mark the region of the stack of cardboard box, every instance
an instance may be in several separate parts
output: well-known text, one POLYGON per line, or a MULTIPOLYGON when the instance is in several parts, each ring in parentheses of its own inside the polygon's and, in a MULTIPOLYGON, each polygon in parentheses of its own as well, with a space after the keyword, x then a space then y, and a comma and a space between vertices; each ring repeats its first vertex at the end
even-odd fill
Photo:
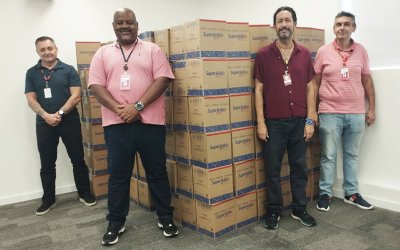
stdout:
POLYGON ((101 46, 101 42, 76 42, 76 53, 78 69, 82 85, 82 100, 78 107, 80 110, 82 135, 84 147, 85 161, 89 169, 92 193, 98 198, 105 197, 108 192, 108 177, 109 177, 107 169, 107 152, 104 139, 104 132, 102 127, 101 110, 101 106, 87 88, 88 86, 89 67, 93 56, 97 50, 101 46))

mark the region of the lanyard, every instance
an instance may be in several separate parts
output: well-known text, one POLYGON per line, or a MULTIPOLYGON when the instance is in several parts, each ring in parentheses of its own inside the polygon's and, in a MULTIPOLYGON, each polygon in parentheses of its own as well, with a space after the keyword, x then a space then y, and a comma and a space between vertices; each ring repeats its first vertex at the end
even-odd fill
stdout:
POLYGON ((43 76, 43 80, 44 78, 46 88, 48 88, 48 82, 49 82, 54 71, 54 69, 50 71, 50 73, 47 77, 45 74, 43 69, 41 69, 41 72, 43 76))
POLYGON ((134 43, 133 49, 132 49, 127 58, 126 58, 121 44, 119 44, 120 49, 123 56, 124 61, 125 63, 123 68, 125 72, 128 70, 128 62, 130 58, 130 57, 134 50, 137 44, 138 40, 136 38, 136 41, 134 43))
POLYGON ((353 51, 353 50, 352 46, 350 49, 346 50, 341 49, 336 43, 336 41, 334 41, 334 46, 336 51, 342 59, 343 68, 344 67, 346 67, 346 63, 348 60, 348 59, 353 51))

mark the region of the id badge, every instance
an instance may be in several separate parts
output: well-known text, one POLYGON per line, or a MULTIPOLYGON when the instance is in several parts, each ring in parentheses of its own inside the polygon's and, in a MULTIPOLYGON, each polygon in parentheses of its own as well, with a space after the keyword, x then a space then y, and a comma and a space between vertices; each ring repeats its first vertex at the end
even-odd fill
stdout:
POLYGON ((347 67, 343 67, 340 72, 341 74, 341 79, 343 80, 347 80, 345 81, 349 80, 349 69, 347 67))
POLYGON ((45 98, 52 98, 51 89, 49 88, 44 88, 44 94, 45 98))
POLYGON ((121 74, 120 81, 120 90, 129 90, 130 88, 130 75, 128 74, 123 74, 122 76, 121 74))
POLYGON ((293 85, 292 84, 291 78, 289 73, 288 75, 286 71, 285 74, 283 76, 283 82, 285 86, 293 85))

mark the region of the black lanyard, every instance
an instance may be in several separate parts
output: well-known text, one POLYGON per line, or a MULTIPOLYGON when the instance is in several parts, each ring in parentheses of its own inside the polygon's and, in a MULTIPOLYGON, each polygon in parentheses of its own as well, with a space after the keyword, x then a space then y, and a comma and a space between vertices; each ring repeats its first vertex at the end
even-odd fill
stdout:
POLYGON ((134 46, 130 53, 129 52, 128 58, 126 58, 122 48, 122 46, 120 43, 119 45, 121 52, 122 53, 125 64, 123 68, 126 72, 128 69, 128 62, 130 58, 130 57, 134 50, 137 44, 138 40, 136 39, 135 43, 134 41, 134 46))

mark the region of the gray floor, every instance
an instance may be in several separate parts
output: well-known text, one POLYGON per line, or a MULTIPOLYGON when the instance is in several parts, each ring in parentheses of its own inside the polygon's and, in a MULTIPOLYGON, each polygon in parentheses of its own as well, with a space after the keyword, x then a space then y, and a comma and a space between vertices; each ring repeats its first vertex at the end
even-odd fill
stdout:
MULTIPOLYGON (((114 246, 107 249, 243 249, 400 249, 400 213, 393 212, 382 209, 375 209, 371 211, 365 211, 351 205, 345 204, 341 199, 334 199, 330 211, 326 213, 316 210, 315 202, 311 202, 308 209, 310 213, 316 217, 318 225, 311 228, 307 228, 291 218, 287 211, 281 219, 279 229, 272 231, 264 229, 260 221, 216 239, 201 235, 196 232, 186 228, 180 227, 180 234, 177 238, 168 239, 163 236, 156 226, 156 215, 132 204, 131 210, 126 223, 127 231, 120 236, 120 241, 114 246)), ((78 201, 76 193, 71 193, 58 196, 56 207, 44 216, 35 216, 34 212, 39 204, 39 199, 0 207, 0 249, 106 249, 101 244, 101 238, 107 225, 105 220, 106 208, 106 199, 99 200, 97 205, 93 207, 86 207, 78 201)))

